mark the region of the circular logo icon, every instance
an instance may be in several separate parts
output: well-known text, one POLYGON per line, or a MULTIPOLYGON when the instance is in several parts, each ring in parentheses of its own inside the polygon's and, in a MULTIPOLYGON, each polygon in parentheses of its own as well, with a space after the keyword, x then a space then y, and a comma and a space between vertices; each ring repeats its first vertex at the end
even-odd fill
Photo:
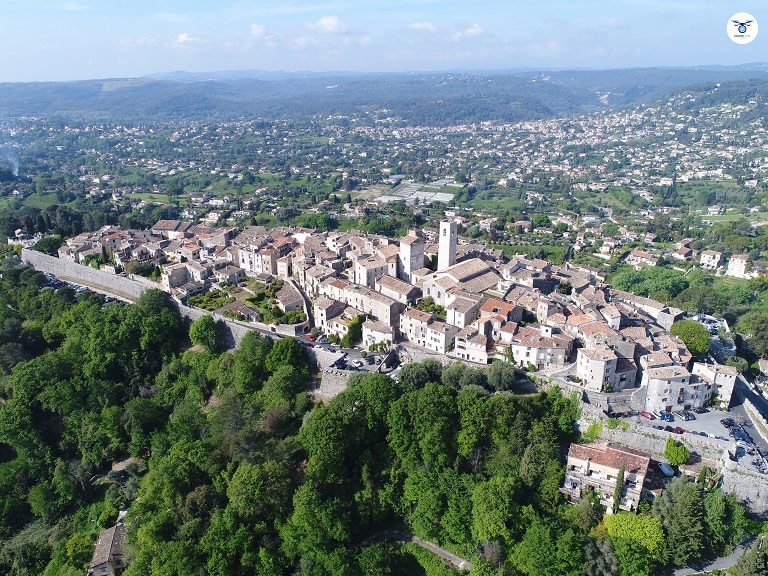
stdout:
POLYGON ((747 44, 751 42, 757 37, 758 31, 758 25, 757 21, 751 14, 745 13, 735 13, 728 21, 726 27, 727 34, 732 41, 738 44, 747 44))

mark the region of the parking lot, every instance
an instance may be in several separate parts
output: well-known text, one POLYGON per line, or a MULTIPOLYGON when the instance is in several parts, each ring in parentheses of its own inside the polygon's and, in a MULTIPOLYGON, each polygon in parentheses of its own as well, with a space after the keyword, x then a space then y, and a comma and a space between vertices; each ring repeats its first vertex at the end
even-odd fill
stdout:
MULTIPOLYGON (((657 419, 649 420, 639 415, 623 419, 640 426, 651 427, 659 430, 669 426, 673 428, 679 427, 684 431, 680 434, 675 434, 680 442, 685 443, 686 436, 694 434, 727 441, 730 443, 729 451, 736 456, 740 464, 752 470, 768 474, 768 464, 763 455, 768 454, 768 449, 765 442, 753 428, 751 423, 739 403, 728 412, 714 410, 701 414, 694 414, 695 419, 686 421, 682 418, 673 414, 674 422, 667 422, 657 419), (736 423, 729 430, 720 421, 730 419, 736 423), (732 430, 734 434, 741 434, 743 439, 737 447, 736 440, 732 435, 732 430)), ((734 403, 738 402, 734 397, 734 403)))

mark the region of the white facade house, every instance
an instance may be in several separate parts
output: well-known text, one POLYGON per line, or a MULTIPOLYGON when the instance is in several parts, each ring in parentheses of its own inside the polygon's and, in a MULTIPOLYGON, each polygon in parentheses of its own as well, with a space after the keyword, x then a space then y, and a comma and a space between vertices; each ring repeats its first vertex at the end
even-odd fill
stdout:
POLYGON ((738 254, 732 256, 728 261, 728 267, 726 273, 726 275, 738 278, 747 278, 748 276, 746 268, 749 260, 749 256, 745 254, 738 254))
POLYGON ((459 330, 458 328, 439 321, 433 314, 410 308, 400 315, 400 322, 399 333, 403 339, 433 351, 439 354, 445 354, 453 346, 455 337, 459 330))
POLYGON ((700 264, 702 268, 710 269, 714 270, 724 265, 724 257, 723 253, 711 250, 706 250, 701 253, 700 264))
POLYGON ((712 391, 712 396, 717 396, 726 409, 730 404, 736 381, 738 377, 738 371, 735 367, 719 364, 708 364, 696 362, 693 365, 693 374, 698 377, 707 384, 713 386, 712 391))

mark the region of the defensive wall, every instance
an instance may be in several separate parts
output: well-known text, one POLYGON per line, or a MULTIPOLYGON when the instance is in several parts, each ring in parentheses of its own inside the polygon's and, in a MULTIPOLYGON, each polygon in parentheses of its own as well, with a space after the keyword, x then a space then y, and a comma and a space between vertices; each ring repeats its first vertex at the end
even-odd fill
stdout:
MULTIPOLYGON (((49 273, 60 279, 89 287, 95 291, 135 302, 148 289, 161 289, 158 284, 146 278, 134 276, 128 277, 117 275, 25 248, 22 252, 22 261, 39 271, 49 273)), ((273 326, 255 322, 247 323, 228 318, 218 314, 213 314, 214 318, 223 326, 224 345, 228 348, 236 348, 247 333, 255 330, 275 338, 286 336, 294 336, 302 333, 307 323, 273 326)), ((190 323, 211 312, 183 304, 174 299, 173 300, 181 316, 190 323)))

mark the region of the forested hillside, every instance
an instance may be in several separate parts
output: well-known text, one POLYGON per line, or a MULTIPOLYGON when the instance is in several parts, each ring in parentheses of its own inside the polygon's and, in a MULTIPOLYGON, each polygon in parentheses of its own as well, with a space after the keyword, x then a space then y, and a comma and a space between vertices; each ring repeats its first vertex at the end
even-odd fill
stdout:
POLYGON ((258 117, 301 120, 316 116, 340 116, 339 120, 356 116, 394 120, 404 125, 441 126, 488 121, 511 122, 581 114, 616 106, 629 106, 652 101, 691 85, 756 79, 765 81, 765 69, 757 64, 753 67, 707 69, 687 68, 656 68, 612 70, 520 72, 436 72, 388 74, 290 74, 227 73, 204 75, 168 75, 164 77, 39 83, 0 83, 0 117, 39 116, 100 119, 110 121, 161 121, 192 119, 233 119, 258 117))
MULTIPOLYGON (((314 405, 306 391, 310 371, 304 349, 293 337, 274 341, 251 332, 234 353, 218 350, 211 323, 195 325, 192 341, 166 294, 150 290, 135 305, 107 304, 101 296, 42 286, 46 280, 7 251, 0 282, 0 357, 4 386, 0 408, 0 573, 18 575, 72 576, 84 574, 99 530, 115 523, 119 507, 128 507, 129 551, 127 576, 260 575, 450 574, 437 557, 412 545, 382 538, 391 529, 406 530, 446 547, 473 563, 472 575, 648 575, 661 564, 684 565, 703 556, 725 554, 754 526, 735 499, 710 486, 706 473, 697 484, 678 478, 652 507, 644 504, 640 515, 625 513, 605 517, 595 496, 575 507, 565 504, 559 490, 564 474, 563 449, 575 436, 578 402, 555 389, 526 397, 510 392, 490 395, 489 388, 506 389, 512 368, 503 362, 481 371, 458 363, 444 369, 436 360, 403 366, 398 384, 382 374, 357 375, 349 389, 327 404, 314 405), (110 472, 111 464, 137 457, 121 472, 110 472)), ((765 554, 756 550, 750 561, 765 562, 765 554)))

